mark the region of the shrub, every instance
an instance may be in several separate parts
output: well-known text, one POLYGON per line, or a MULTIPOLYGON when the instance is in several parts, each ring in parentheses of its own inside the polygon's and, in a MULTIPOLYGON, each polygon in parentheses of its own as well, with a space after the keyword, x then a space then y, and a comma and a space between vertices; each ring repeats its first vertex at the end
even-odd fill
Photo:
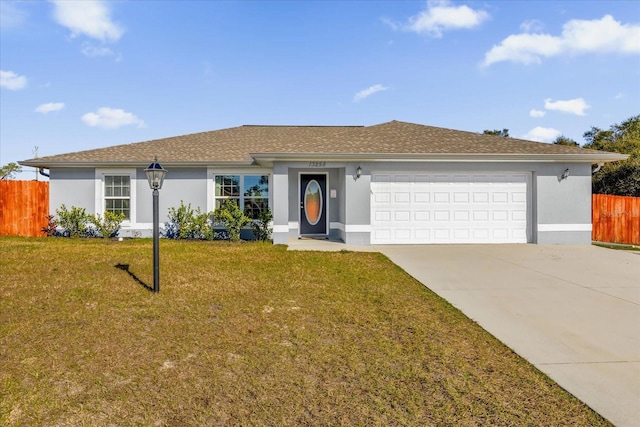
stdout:
POLYGON ((99 214, 93 215, 88 215, 88 220, 95 228, 98 235, 97 237, 108 238, 117 236, 122 222, 125 217, 124 213, 115 214, 114 212, 104 211, 104 218, 101 218, 99 214))
POLYGON ((169 208, 169 221, 165 225, 165 230, 164 234, 166 238, 181 239, 195 239, 214 240, 215 234, 211 218, 211 214, 202 212, 199 207, 195 210, 191 208, 191 204, 185 205, 181 200, 181 205, 177 208, 169 208))
POLYGON ((59 219, 57 224, 64 229, 63 235, 69 237, 76 238, 85 236, 87 232, 87 225, 89 220, 89 216, 86 212, 85 208, 81 208, 73 206, 68 211, 66 207, 63 203, 60 208, 55 211, 59 219))
POLYGON ((47 215, 46 217, 47 221, 47 225, 46 226, 41 228, 41 230, 47 237, 55 236, 58 234, 57 229, 58 225, 54 215, 47 215))
POLYGON ((250 223, 255 239, 259 241, 267 241, 271 240, 272 229, 271 228, 271 222, 273 218, 272 212, 268 209, 264 209, 266 210, 262 210, 256 219, 250 223))
POLYGON ((182 200, 180 205, 177 209, 173 207, 169 208, 169 221, 166 228, 166 234, 168 238, 182 239, 187 238, 190 232, 190 224, 193 218, 194 212, 190 204, 185 206, 182 200))
POLYGON ((227 200, 222 203, 220 207, 214 211, 214 217, 215 221, 225 226, 227 231, 229 234, 229 240, 233 242, 240 240, 240 230, 251 221, 239 207, 235 200, 227 200))

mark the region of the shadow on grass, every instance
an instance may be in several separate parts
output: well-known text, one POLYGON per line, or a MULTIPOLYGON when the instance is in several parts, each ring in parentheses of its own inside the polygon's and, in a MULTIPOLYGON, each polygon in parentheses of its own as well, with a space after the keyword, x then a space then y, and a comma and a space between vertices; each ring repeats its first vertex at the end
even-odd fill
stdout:
POLYGON ((153 292, 154 289, 139 278, 132 272, 129 269, 130 265, 128 264, 123 264, 117 263, 114 267, 124 271, 130 276, 140 285, 147 290, 153 292))

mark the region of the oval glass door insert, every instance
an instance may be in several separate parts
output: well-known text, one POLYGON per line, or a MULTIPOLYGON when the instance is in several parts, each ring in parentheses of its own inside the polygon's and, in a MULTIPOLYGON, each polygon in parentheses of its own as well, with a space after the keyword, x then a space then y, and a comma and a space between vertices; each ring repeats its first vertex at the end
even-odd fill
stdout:
POLYGON ((307 184, 304 194, 304 210, 307 222, 312 226, 318 224, 321 218, 323 198, 322 195, 322 191, 319 184, 316 180, 310 180, 307 184))

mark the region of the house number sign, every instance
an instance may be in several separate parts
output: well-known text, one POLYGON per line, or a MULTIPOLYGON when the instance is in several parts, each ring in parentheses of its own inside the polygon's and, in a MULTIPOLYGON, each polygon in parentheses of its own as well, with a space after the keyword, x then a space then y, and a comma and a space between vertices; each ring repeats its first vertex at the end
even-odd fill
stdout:
POLYGON ((309 162, 309 167, 319 168, 324 167, 326 166, 326 162, 322 161, 313 161, 309 162))

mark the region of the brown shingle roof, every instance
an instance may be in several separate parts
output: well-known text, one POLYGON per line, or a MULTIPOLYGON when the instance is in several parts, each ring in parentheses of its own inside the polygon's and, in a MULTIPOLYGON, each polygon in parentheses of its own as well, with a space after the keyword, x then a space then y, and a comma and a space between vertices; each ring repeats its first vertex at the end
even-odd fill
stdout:
POLYGON ((252 163, 251 153, 269 153, 349 155, 360 154, 369 157, 378 154, 383 158, 387 155, 542 155, 556 156, 571 155, 587 155, 604 158, 606 153, 587 149, 507 138, 396 121, 392 121, 371 126, 244 126, 90 150, 31 159, 19 163, 29 166, 43 166, 47 167, 65 164, 146 164, 157 155, 161 163, 188 164, 252 163))

